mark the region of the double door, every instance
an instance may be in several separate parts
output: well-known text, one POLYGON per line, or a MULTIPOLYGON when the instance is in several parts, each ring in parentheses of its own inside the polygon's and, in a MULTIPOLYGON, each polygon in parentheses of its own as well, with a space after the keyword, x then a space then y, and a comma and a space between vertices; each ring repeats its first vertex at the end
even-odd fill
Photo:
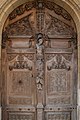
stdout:
MULTIPOLYGON (((77 56, 75 28, 72 21, 72 18, 68 20, 65 16, 60 15, 54 10, 60 8, 59 6, 52 2, 49 2, 51 5, 59 7, 51 10, 49 6, 47 1, 45 4, 43 1, 37 1, 35 5, 37 6, 35 7, 33 3, 29 2, 15 9, 10 15, 5 25, 3 35, 3 41, 2 58, 3 56, 2 69, 3 79, 2 84, 4 89, 3 92, 2 97, 3 119, 6 120, 76 120, 76 116, 77 92, 76 90, 77 86, 77 56), (21 10, 20 7, 24 8, 23 7, 24 5, 26 6, 26 10, 21 14, 17 13, 19 14, 15 16, 14 15, 15 10, 21 10), (6 38, 6 42, 5 44, 5 40, 6 38)), ((62 7, 61 10, 66 12, 62 7)))

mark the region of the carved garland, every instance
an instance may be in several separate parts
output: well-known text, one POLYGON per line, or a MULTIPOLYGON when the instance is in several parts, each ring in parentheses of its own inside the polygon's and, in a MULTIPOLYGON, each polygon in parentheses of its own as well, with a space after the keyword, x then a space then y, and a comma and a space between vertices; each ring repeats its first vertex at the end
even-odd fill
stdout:
MULTIPOLYGON (((17 8, 9 15, 9 19, 11 20, 16 18, 18 16, 16 15, 21 15, 22 14, 26 11, 28 11, 32 9, 33 8, 37 8, 38 2, 41 0, 36 1, 28 2, 22 5, 17 8)), ((71 19, 71 17, 68 13, 68 12, 58 5, 53 2, 49 1, 45 0, 47 1, 42 2, 44 3, 44 7, 45 7, 51 10, 54 10, 55 13, 62 16, 63 17, 65 17, 63 18, 70 21, 71 19)))

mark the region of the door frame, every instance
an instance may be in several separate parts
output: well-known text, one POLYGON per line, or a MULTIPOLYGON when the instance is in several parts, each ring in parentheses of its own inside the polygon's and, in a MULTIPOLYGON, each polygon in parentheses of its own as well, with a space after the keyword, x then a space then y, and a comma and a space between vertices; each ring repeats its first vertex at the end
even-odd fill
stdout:
MULTIPOLYGON (((80 62, 79 64, 80 58, 80 26, 79 28, 80 24, 80 13, 78 12, 80 12, 78 7, 79 6, 75 4, 77 3, 73 2, 73 5, 72 3, 68 1, 69 2, 63 1, 59 2, 61 1, 58 2, 57 0, 57 4, 60 4, 58 5, 63 6, 64 4, 64 8, 69 12, 71 12, 71 16, 74 16, 71 18, 73 18, 76 25, 77 30, 77 34, 78 38, 77 36, 78 42, 78 77, 77 92, 77 96, 78 94, 77 101, 78 105, 77 108, 77 112, 78 120, 80 119, 79 112, 80 114, 80 94, 79 96, 80 90, 80 83, 79 78, 80 80, 80 73, 79 75, 80 71, 80 62), (74 11, 73 9, 74 7, 74 11)), ((0 41, 2 41, 2 32, 3 26, 5 22, 7 17, 8 17, 9 13, 12 13, 10 12, 18 6, 26 2, 26 0, 21 1, 21 0, 20 1, 19 3, 18 0, 17 0, 13 2, 10 1, 10 4, 9 1, 5 2, 7 3, 3 5, 2 8, 3 11, 5 11, 1 13, 0 21, 1 19, 0 24, 1 22, 0 32, 0 41)), ((2 86, 1 87, 2 89, 2 86)))

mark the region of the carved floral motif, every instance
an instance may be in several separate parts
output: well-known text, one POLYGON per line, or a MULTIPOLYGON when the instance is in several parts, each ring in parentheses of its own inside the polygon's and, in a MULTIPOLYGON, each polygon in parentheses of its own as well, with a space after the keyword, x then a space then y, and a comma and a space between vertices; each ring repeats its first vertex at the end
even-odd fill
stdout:
POLYGON ((9 120, 15 120, 13 119, 18 120, 33 120, 33 115, 31 114, 26 114, 28 115, 24 114, 9 114, 9 120))
POLYGON ((52 105, 55 104, 53 105, 58 104, 70 104, 71 102, 71 98, 69 97, 63 96, 65 97, 60 97, 52 98, 48 98, 48 102, 51 106, 52 105))
POLYGON ((21 35, 19 36, 24 35, 32 35, 32 30, 29 20, 29 18, 31 14, 30 15, 23 18, 12 24, 11 24, 7 27, 6 28, 7 34, 10 36, 14 35, 12 36, 21 35))
POLYGON ((71 120, 71 118, 70 114, 66 114, 65 113, 61 114, 49 114, 48 116, 48 120, 71 120))
POLYGON ((47 74, 47 78, 48 90, 48 94, 55 94, 55 92, 57 96, 58 95, 60 94, 65 95, 63 93, 67 94, 68 93, 70 92, 71 83, 70 79, 71 81, 71 77, 70 74, 63 70, 62 71, 60 70, 51 70, 53 71, 48 71, 47 74))
POLYGON ((17 55, 18 54, 8 54, 8 60, 10 61, 14 59, 17 55))
POLYGON ((9 70, 18 69, 25 69, 32 70, 32 61, 31 61, 27 59, 25 60, 24 56, 23 55, 19 55, 16 57, 16 61, 15 61, 12 63, 10 63, 9 68, 9 70))
POLYGON ((46 33, 49 35, 64 35, 67 36, 65 35, 72 37, 74 36, 72 35, 76 33, 74 33, 74 28, 72 28, 72 27, 68 25, 56 18, 50 15, 49 15, 51 18, 50 22, 47 24, 46 23, 47 28, 46 31, 47 29, 46 33))
POLYGON ((56 69, 65 69, 69 71, 71 68, 70 62, 63 57, 62 55, 58 54, 56 54, 52 59, 48 61, 47 69, 49 70, 56 69))

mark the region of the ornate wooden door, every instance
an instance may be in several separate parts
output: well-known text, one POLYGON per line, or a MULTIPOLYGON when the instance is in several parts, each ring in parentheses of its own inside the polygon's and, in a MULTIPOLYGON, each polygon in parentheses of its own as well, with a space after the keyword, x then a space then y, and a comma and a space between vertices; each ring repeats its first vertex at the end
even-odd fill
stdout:
POLYGON ((13 11, 9 16, 6 22, 3 30, 2 53, 2 88, 3 86, 2 95, 2 102, 3 116, 3 120, 77 120, 76 116, 77 100, 77 46, 76 29, 73 21, 71 17, 68 12, 61 7, 55 3, 47 0, 45 1, 40 0, 28 2, 20 6, 13 11))

